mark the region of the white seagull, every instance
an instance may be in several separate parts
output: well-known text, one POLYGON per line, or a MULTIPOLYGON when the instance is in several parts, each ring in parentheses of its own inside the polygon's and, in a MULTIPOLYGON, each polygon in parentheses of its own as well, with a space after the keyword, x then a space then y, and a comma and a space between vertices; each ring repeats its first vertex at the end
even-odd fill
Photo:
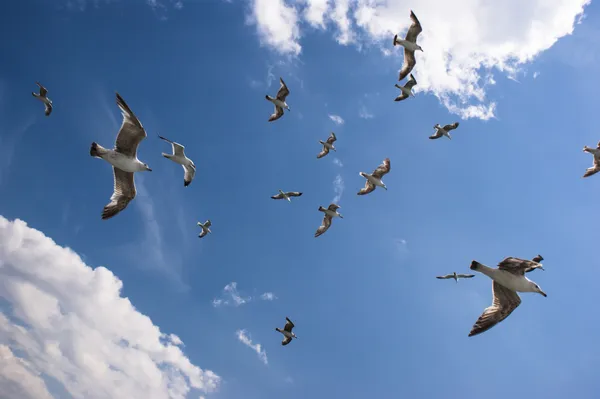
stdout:
POLYGON ((434 125, 434 129, 436 129, 435 133, 433 135, 429 136, 429 139, 437 139, 443 137, 441 136, 445 136, 451 139, 449 132, 455 129, 459 126, 459 122, 456 122, 452 124, 448 124, 442 127, 438 124, 434 125))
POLYGON ((279 188, 279 193, 273 196, 271 196, 271 198, 277 200, 281 199, 285 199, 290 202, 291 202, 291 197, 298 197, 302 195, 302 192, 284 192, 280 189, 279 188))
POLYGON ((585 178, 593 175, 599 172, 600 170, 600 142, 598 142, 597 147, 598 148, 593 148, 586 146, 584 146, 583 151, 589 153, 593 155, 593 166, 589 168, 587 168, 585 174, 582 176, 585 178))
POLYGON ((39 86, 39 94, 32 91, 32 95, 36 98, 43 102, 45 106, 45 115, 48 116, 51 114, 53 107, 52 102, 47 96, 48 90, 38 82, 35 83, 39 86))
POLYGON ((337 139, 335 133, 331 132, 330 136, 328 138, 325 142, 320 140, 319 139, 319 143, 323 145, 323 149, 317 156, 318 159, 323 157, 327 155, 328 154, 330 150, 337 151, 333 144, 337 139))
POLYGON ((184 150, 184 146, 178 143, 172 141, 162 136, 158 135, 159 138, 167 142, 171 143, 172 147, 173 154, 162 153, 162 156, 182 166, 184 170, 184 186, 188 186, 194 178, 196 172, 196 168, 194 162, 185 155, 184 150))
POLYGON ((472 278, 476 275, 470 274, 458 274, 455 272, 452 273, 454 274, 450 274, 442 276, 436 276, 437 279, 450 279, 450 278, 454 279, 457 284, 459 278, 472 278))
POLYGON ((400 45, 404 47, 404 60, 402 68, 400 71, 398 80, 401 81, 412 71, 416 63, 414 52, 417 50, 424 51, 420 46, 416 44, 417 36, 421 33, 422 29, 421 25, 413 11, 411 9, 410 18, 412 23, 408 30, 404 39, 398 39, 398 35, 394 36, 393 46, 400 45))
POLYGON ((389 172, 391 167, 389 158, 385 158, 382 164, 377 167, 371 175, 363 172, 359 172, 359 174, 366 179, 365 186, 356 194, 360 195, 364 195, 374 191, 377 186, 381 187, 387 190, 386 185, 382 181, 382 177, 389 172))
POLYGON ((315 232, 315 238, 323 234, 328 230, 331 225, 333 217, 337 217, 344 218, 337 210, 341 207, 335 203, 331 203, 328 208, 324 208, 321 206, 317 209, 325 214, 321 225, 315 232))
POLYGON ((203 224, 197 221, 197 225, 202 228, 202 232, 199 234, 199 238, 203 238, 205 236, 209 233, 212 233, 211 229, 210 231, 211 222, 212 221, 208 220, 203 224))
POLYGON ((279 329, 280 328, 275 328, 275 330, 283 334, 284 335, 284 339, 282 341, 282 345, 284 346, 288 344, 292 341, 293 338, 297 338, 296 334, 292 332, 292 330, 295 326, 293 322, 287 317, 286 318, 286 323, 283 330, 279 329))
POLYGON ((289 90, 284 82, 282 78, 280 78, 280 88, 275 98, 274 98, 266 94, 266 99, 274 104, 275 108, 274 112, 267 121, 271 122, 280 118, 284 113, 284 108, 291 112, 290 108, 286 102, 286 98, 289 94, 289 90))
POLYGON ((517 292, 531 292, 538 293, 546 297, 546 294, 537 284, 525 277, 525 272, 538 264, 534 261, 511 257, 508 257, 499 263, 496 269, 488 267, 474 260, 471 262, 470 269, 483 273, 493 280, 493 301, 492 305, 485 309, 483 313, 475 323, 469 335, 472 336, 485 332, 508 317, 520 304, 521 300, 517 292))
POLYGON ((413 94, 412 89, 417 83, 417 82, 412 73, 411 73, 407 82, 404 86, 401 86, 395 83, 395 87, 401 90, 401 94, 400 95, 396 97, 394 101, 401 101, 406 99, 410 96, 414 96, 414 92, 413 94))
POLYGON ((108 219, 114 216, 127 207, 130 201, 134 199, 136 195, 136 190, 134 180, 134 173, 142 171, 152 171, 147 164, 142 162, 137 159, 137 149, 141 141, 147 137, 146 131, 139 120, 131 110, 120 95, 116 92, 116 101, 121 111, 123 118, 122 126, 118 132, 114 149, 107 149, 103 147, 95 142, 91 143, 90 154, 92 157, 101 158, 108 162, 113 166, 114 179, 114 190, 109 203, 103 208, 102 219, 108 219))

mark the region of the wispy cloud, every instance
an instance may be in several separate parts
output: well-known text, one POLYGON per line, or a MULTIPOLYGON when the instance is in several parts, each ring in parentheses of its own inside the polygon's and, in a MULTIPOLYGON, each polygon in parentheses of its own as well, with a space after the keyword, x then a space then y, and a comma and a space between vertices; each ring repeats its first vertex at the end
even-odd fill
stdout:
POLYGON ((371 119, 375 116, 370 112, 369 112, 365 105, 361 105, 360 109, 359 110, 359 117, 365 119, 371 119))
MULTIPOLYGON (((36 120, 36 116, 32 115, 15 128, 10 128, 2 123, 0 123, 0 129, 2 133, 0 136, 0 186, 2 186, 3 180, 6 175, 9 171, 12 163, 14 154, 18 144, 24 134, 32 127, 36 120)), ((0 110, 0 116, 4 116, 3 110, 0 110)))
POLYGON ((540 72, 536 71, 533 73, 533 79, 536 79, 540 74, 540 72))
MULTIPOLYGON (((211 301, 214 307, 226 306, 228 305, 236 307, 247 303, 256 299, 251 296, 242 296, 237 288, 237 282, 232 282, 223 287, 223 293, 221 298, 215 298, 211 301)), ((258 297, 259 299, 264 300, 271 301, 278 298, 271 292, 265 292, 258 297)))
POLYGON ((257 353, 260 360, 266 365, 268 364, 268 361, 266 352, 259 343, 254 344, 247 334, 247 330, 243 329, 238 331, 237 329, 236 334, 239 341, 250 348, 257 353))
POLYGON ((336 166, 341 167, 343 167, 343 164, 341 160, 337 158, 333 158, 333 162, 336 166))
POLYGON ((333 187, 335 195, 335 196, 332 201, 334 203, 338 204, 341 199, 345 187, 344 185, 344 181, 341 175, 339 173, 334 180, 333 183, 333 187))
POLYGON ((342 125, 344 122, 344 120, 341 116, 333 114, 329 114, 328 116, 334 123, 338 125, 342 125))

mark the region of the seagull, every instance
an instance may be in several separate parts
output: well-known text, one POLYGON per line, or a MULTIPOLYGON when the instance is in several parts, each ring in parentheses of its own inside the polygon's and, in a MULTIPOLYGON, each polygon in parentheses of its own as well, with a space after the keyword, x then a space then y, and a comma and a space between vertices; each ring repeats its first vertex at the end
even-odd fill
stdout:
POLYGON ((325 213, 321 226, 317 229, 315 233, 315 238, 323 234, 328 230, 331 225, 333 217, 338 217, 342 218, 344 217, 336 210, 340 208, 340 206, 334 203, 331 203, 328 208, 324 208, 321 206, 319 206, 318 210, 325 213))
POLYGON ((451 139, 451 137, 449 133, 450 131, 455 129, 459 126, 459 122, 454 122, 456 123, 446 125, 442 127, 438 124, 435 125, 434 128, 437 131, 431 136, 429 136, 429 139, 437 139, 443 136, 445 136, 451 139))
POLYGON ((292 111, 289 107, 286 102, 286 98, 289 94, 289 90, 281 77, 280 78, 280 88, 275 99, 270 96, 266 94, 266 99, 274 104, 275 110, 268 120, 270 122, 274 121, 278 119, 283 116, 284 112, 283 108, 285 108, 289 111, 292 111))
POLYGON ((364 195, 369 193, 373 191, 378 186, 384 188, 386 191, 387 189, 386 185, 381 180, 383 176, 389 172, 391 167, 389 158, 385 158, 382 164, 377 167, 371 175, 361 172, 358 174, 366 179, 365 186, 356 194, 360 195, 364 195))
POLYGON ((424 51, 420 46, 416 44, 417 36, 421 33, 422 29, 421 25, 413 11, 411 9, 410 18, 412 23, 407 32, 404 40, 402 39, 398 39, 398 35, 394 36, 393 46, 400 45, 404 47, 404 60, 402 68, 399 75, 399 81, 402 81, 413 69, 416 63, 414 52, 417 50, 424 51))
POLYGON ((203 224, 197 221, 197 225, 202 228, 202 232, 199 234, 199 238, 203 238, 205 236, 209 233, 212 233, 211 229, 210 231, 211 222, 212 221, 208 220, 203 224))
POLYGON ((283 192, 283 191, 279 189, 279 194, 277 194, 273 196, 271 196, 271 198, 277 200, 281 199, 285 199, 290 202, 291 202, 291 198, 289 197, 298 197, 302 195, 302 192, 283 192))
POLYGON ((589 168, 587 168, 585 174, 582 176, 585 178, 593 175, 599 172, 600 170, 600 142, 598 142, 597 147, 598 148, 591 148, 587 146, 584 146, 583 151, 589 153, 593 155, 593 166, 589 168))
POLYGON ((527 273, 537 269, 541 269, 542 271, 546 271, 545 270, 540 262, 545 259, 540 255, 539 254, 532 258, 532 261, 537 263, 537 265, 533 265, 527 268, 525 271, 527 273))
POLYGON ((470 269, 481 272, 489 277, 493 280, 493 301, 492 305, 486 308, 474 325, 468 336, 473 336, 482 333, 486 331, 505 319, 519 306, 521 300, 517 292, 531 292, 538 293, 546 297, 546 294, 537 284, 525 277, 525 272, 537 263, 534 261, 511 257, 507 257, 499 263, 496 269, 488 267, 474 260, 471 262, 470 269))
POLYGON ((53 107, 52 102, 47 96, 48 90, 38 82, 35 83, 39 86, 39 94, 32 91, 32 95, 36 98, 43 102, 45 106, 45 115, 48 116, 51 114, 53 107))
POLYGON ((275 330, 283 334, 284 335, 284 339, 282 341, 282 345, 284 346, 288 344, 292 341, 292 338, 297 338, 296 334, 292 332, 292 330, 295 326, 293 322, 287 317, 286 318, 286 323, 283 330, 279 329, 280 328, 275 328, 275 330))
POLYGON ((337 151, 333 144, 337 139, 335 133, 331 132, 330 136, 328 138, 325 142, 319 140, 319 143, 323 145, 323 149, 317 156, 318 159, 323 157, 327 155, 331 149, 332 150, 337 151))
POLYGON ((414 96, 414 92, 413 94, 412 89, 417 83, 417 82, 412 73, 411 73, 407 82, 404 86, 401 86, 397 84, 394 86, 401 90, 401 94, 397 97, 396 97, 394 101, 401 101, 406 99, 410 96, 414 96))
POLYGON ((172 141, 162 136, 158 135, 159 138, 172 144, 172 148, 173 154, 162 153, 162 156, 175 162, 183 166, 184 172, 184 186, 187 187, 191 183, 194 178, 196 172, 196 168, 194 162, 187 157, 184 152, 184 146, 178 143, 172 141))
POLYGON ((117 136, 114 149, 108 149, 103 147, 95 142, 91 143, 90 154, 92 157, 101 158, 107 161, 113 166, 114 181, 114 190, 109 203, 103 208, 102 219, 105 220, 111 218, 127 207, 130 201, 134 199, 136 195, 136 190, 134 180, 134 173, 142 171, 152 171, 147 164, 142 162, 137 159, 137 149, 141 141, 147 137, 146 131, 139 120, 131 110, 120 95, 116 92, 116 102, 120 109, 123 117, 123 121, 117 136))
POLYGON ((453 278, 457 284, 459 278, 471 278, 475 276, 476 275, 470 274, 458 274, 455 272, 452 273, 454 274, 450 274, 442 276, 436 276, 437 279, 448 279, 453 278))

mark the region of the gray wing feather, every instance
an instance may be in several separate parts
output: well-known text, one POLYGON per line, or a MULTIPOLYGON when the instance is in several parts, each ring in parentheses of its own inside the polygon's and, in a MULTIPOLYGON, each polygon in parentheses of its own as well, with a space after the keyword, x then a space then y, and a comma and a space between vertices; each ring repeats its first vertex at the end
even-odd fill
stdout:
POLYGON ((122 124, 117 136, 115 146, 116 151, 131 157, 136 157, 137 152, 137 148, 140 142, 147 137, 147 135, 140 121, 131 110, 120 95, 116 92, 116 101, 121 111, 123 118, 122 124))
POLYGON ((113 217, 126 208, 130 201, 134 199, 136 195, 136 192, 134 180, 134 173, 130 172, 126 172, 114 167, 113 166, 114 182, 114 190, 109 203, 104 207, 101 218, 105 220, 113 217))
POLYGON ((493 302, 491 306, 485 309, 483 313, 475 323, 469 335, 472 336, 483 333, 508 317, 519 305, 522 302, 517 293, 506 288, 495 281, 493 283, 493 302))

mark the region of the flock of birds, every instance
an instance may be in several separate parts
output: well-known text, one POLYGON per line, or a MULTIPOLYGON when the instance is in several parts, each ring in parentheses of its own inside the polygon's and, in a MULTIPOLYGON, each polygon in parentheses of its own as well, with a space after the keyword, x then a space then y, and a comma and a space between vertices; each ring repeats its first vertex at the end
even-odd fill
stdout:
MULTIPOLYGON (((121 111, 123 120, 113 149, 105 148, 95 142, 91 143, 90 156, 106 160, 113 167, 114 187, 110 201, 103 209, 101 218, 105 220, 113 217, 125 209, 136 196, 134 172, 153 171, 148 165, 137 158, 137 147, 148 135, 139 120, 120 95, 116 92, 116 102, 121 111)), ((525 273, 538 269, 543 270, 541 254, 530 260, 508 257, 501 261, 496 268, 491 268, 473 260, 469 269, 485 274, 493 280, 493 298, 492 305, 487 307, 471 329, 469 336, 473 336, 486 331, 505 319, 519 306, 521 299, 516 292, 532 292, 547 296, 537 284, 525 277, 525 273)), ((404 60, 399 76, 399 81, 410 76, 404 86, 395 85, 402 93, 393 101, 401 101, 415 95, 412 91, 417 82, 411 72, 416 64, 415 51, 423 49, 417 43, 417 38, 422 30, 421 24, 412 10, 409 15, 412 22, 403 40, 396 35, 392 44, 404 47, 404 60)), ((183 145, 158 135, 159 138, 171 144, 173 154, 161 153, 164 157, 182 166, 184 171, 184 187, 190 185, 196 174, 196 165, 185 154, 183 145)), ((385 158, 382 163, 370 174, 363 172, 358 173, 366 180, 365 185, 357 194, 364 195, 371 193, 378 187, 388 190, 382 179, 391 169, 390 158, 385 158)), ((274 112, 267 121, 272 122, 284 116, 284 109, 291 111, 286 101, 290 92, 284 81, 280 77, 280 88, 275 98, 266 94, 266 99, 274 104, 274 112)), ((330 228, 333 218, 344 218, 338 211, 339 205, 332 203, 326 208, 319 206, 318 210, 324 213, 322 222, 315 233, 315 237, 322 235, 330 228)), ((593 166, 587 169, 583 177, 588 177, 600 172, 600 141, 596 148, 584 147, 583 151, 593 154, 593 166)), ((458 128, 459 122, 441 126, 437 123, 434 127, 435 131, 429 138, 435 140, 444 136, 451 140, 450 131, 458 128)), ((44 103, 46 116, 50 115, 53 109, 53 103, 48 97, 48 90, 38 82, 39 92, 32 95, 44 103)), ((281 345, 288 345, 296 335, 292 330, 295 324, 286 316, 286 323, 283 329, 276 328, 284 337, 281 345)), ((317 155, 318 159, 325 157, 331 150, 337 151, 334 145, 337 136, 332 132, 326 141, 319 141, 323 148, 317 155)), ((301 196, 302 192, 285 192, 280 189, 271 199, 291 201, 291 198, 301 196)), ((444 276, 437 276, 438 279, 454 279, 457 283, 460 278, 473 278, 474 274, 459 274, 455 272, 444 276)), ((212 222, 208 220, 204 223, 197 223, 202 230, 198 237, 203 238, 209 233, 212 222)))

